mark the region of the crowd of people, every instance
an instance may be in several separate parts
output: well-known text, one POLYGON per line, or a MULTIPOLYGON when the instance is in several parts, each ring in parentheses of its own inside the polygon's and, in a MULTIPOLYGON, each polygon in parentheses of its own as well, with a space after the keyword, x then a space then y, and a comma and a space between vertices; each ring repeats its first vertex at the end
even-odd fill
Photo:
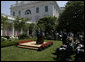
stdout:
MULTIPOLYGON (((63 31, 59 32, 53 31, 52 30, 51 35, 52 36, 54 40, 61 40, 62 42, 62 46, 58 47, 56 50, 55 54, 57 55, 57 59, 61 58, 59 59, 63 60, 68 61, 71 61, 71 56, 74 55, 75 55, 75 59, 73 60, 78 61, 84 61, 84 32, 80 32, 79 34, 79 32, 75 34, 71 32, 61 32, 63 31)), ((44 37, 45 37, 46 33, 39 31, 37 31, 37 39, 38 37, 37 41, 40 40, 41 41, 42 40, 43 42, 44 37)), ((49 36, 51 34, 48 35, 47 33, 47 36, 49 36)), ((51 39, 51 38, 50 37, 50 39, 51 39)), ((42 43, 42 42, 41 42, 41 43, 42 43)))
POLYGON ((84 33, 79 33, 75 34, 71 32, 68 33, 64 32, 62 34, 62 46, 58 47, 56 50, 55 54, 57 55, 57 59, 61 58, 62 60, 69 61, 71 60, 71 57, 74 53, 75 55, 75 61, 84 61, 84 33))

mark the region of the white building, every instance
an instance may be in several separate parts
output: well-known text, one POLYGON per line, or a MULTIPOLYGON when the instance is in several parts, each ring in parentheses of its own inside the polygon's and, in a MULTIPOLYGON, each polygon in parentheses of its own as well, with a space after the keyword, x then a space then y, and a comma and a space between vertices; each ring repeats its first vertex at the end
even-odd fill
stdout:
POLYGON ((60 11, 60 9, 56 1, 22 1, 20 2, 16 1, 16 4, 11 6, 10 11, 11 9, 11 15, 16 17, 17 16, 29 18, 31 22, 35 22, 39 20, 41 18, 47 16, 56 16, 58 18, 60 11))
MULTIPOLYGON (((11 13, 10 11, 11 15, 12 16, 10 16, 3 14, 1 15, 6 16, 7 16, 9 20, 8 21, 13 24, 12 25, 8 30, 5 31, 7 32, 9 32, 4 34, 7 36, 16 36, 16 32, 17 33, 14 28, 13 22, 16 16, 28 18, 31 20, 27 22, 31 23, 36 22, 41 18, 45 17, 46 16, 54 16, 58 18, 59 14, 61 11, 61 9, 58 5, 56 1, 20 1, 22 2, 16 1, 16 4, 10 6, 12 7, 10 7, 11 13), (12 33, 9 33, 10 31, 12 33)), ((1 29, 1 36, 3 36, 3 32, 1 29)))

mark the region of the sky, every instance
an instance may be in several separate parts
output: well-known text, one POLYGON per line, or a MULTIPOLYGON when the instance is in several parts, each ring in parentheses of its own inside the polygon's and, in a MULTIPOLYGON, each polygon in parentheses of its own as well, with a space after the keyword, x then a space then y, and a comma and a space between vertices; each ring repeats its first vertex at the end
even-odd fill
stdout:
MULTIPOLYGON (((12 5, 16 3, 16 1, 1 1, 1 13, 3 13, 9 15, 10 15, 10 9, 11 5, 12 5)), ((68 1, 57 1, 57 2, 60 8, 61 7, 65 7, 65 6, 67 2, 68 1)))

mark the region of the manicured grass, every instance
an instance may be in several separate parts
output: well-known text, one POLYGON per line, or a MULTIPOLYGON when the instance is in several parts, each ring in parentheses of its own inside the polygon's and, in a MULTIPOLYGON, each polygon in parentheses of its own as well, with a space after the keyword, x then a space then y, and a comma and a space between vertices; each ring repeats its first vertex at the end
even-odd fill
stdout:
MULTIPOLYGON (((21 48, 14 46, 12 46, 1 48, 1 61, 54 61, 56 60, 52 59, 56 57, 56 55, 51 54, 54 53, 57 47, 61 46, 62 44, 62 42, 61 41, 57 41, 51 40, 54 41, 53 45, 50 47, 42 51, 38 51, 34 50, 21 48)), ((50 40, 44 40, 47 42, 48 41, 52 41, 50 40)))

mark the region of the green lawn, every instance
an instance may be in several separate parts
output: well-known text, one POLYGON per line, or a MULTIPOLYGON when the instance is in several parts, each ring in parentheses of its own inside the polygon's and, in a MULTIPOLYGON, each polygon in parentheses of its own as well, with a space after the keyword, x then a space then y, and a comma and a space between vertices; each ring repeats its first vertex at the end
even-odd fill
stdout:
MULTIPOLYGON (((52 58, 56 58, 56 55, 51 54, 54 53, 57 47, 61 46, 62 44, 62 42, 60 41, 54 41, 53 39, 54 43, 51 47, 50 47, 42 51, 38 51, 34 50, 21 48, 14 46, 12 46, 1 48, 1 61, 56 61, 52 58)), ((44 40, 47 41, 51 41, 49 40, 44 40)))

